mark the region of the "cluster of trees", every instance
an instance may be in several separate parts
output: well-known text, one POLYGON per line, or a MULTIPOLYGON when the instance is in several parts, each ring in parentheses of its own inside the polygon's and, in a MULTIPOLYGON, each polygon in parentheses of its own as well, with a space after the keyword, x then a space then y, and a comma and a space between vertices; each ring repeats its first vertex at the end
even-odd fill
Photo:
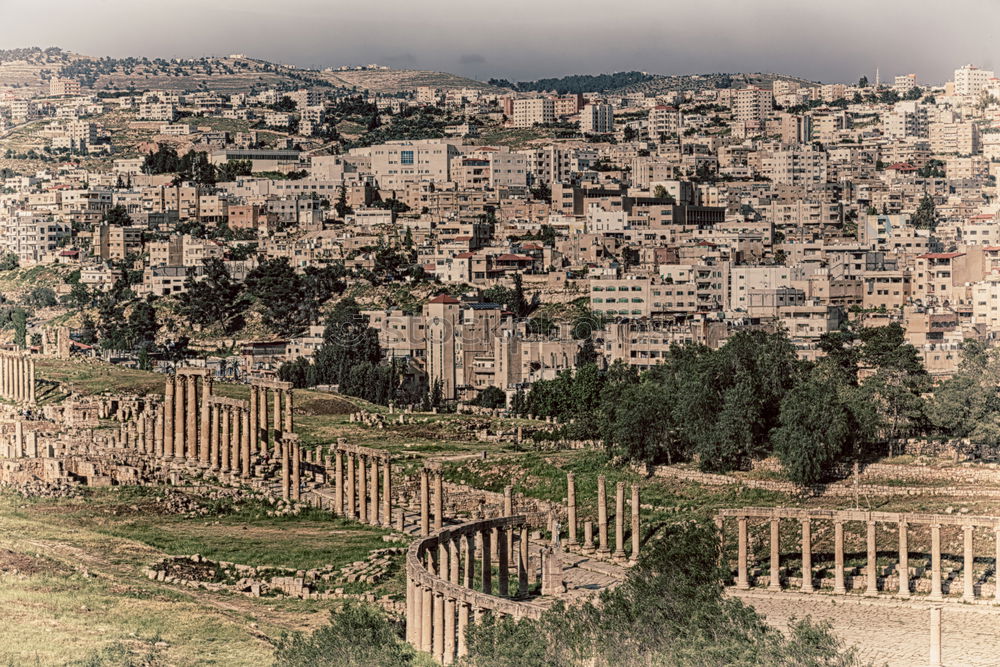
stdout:
POLYGON ((419 389, 404 383, 405 366, 394 361, 383 362, 377 331, 369 326, 356 301, 349 297, 338 301, 326 319, 323 340, 311 362, 302 357, 279 368, 279 378, 291 382, 297 387, 307 387, 323 384, 338 385, 340 392, 376 403, 386 405, 392 402, 408 404, 417 402, 421 398, 419 389))
POLYGON ((200 326, 220 325, 227 334, 243 328, 245 314, 250 305, 256 304, 265 325, 281 335, 289 336, 298 335, 313 321, 317 319, 322 305, 333 296, 341 294, 345 288, 345 269, 340 263, 323 267, 307 267, 302 274, 297 273, 286 258, 264 260, 248 274, 245 283, 240 283, 232 279, 223 261, 214 258, 205 263, 205 276, 197 280, 192 273, 186 281, 186 291, 179 296, 181 313, 193 323, 200 326))
POLYGON ((489 80, 490 85, 506 88, 510 88, 520 92, 541 92, 554 91, 559 94, 580 94, 588 92, 601 92, 620 88, 656 79, 656 76, 635 71, 593 75, 573 75, 555 78, 544 78, 532 81, 512 82, 506 79, 500 79, 494 78, 489 80))
POLYGON ((515 395, 511 409, 518 413, 559 417, 567 437, 602 438, 616 454, 645 463, 670 463, 697 458, 701 468, 715 473, 747 468, 753 460, 777 454, 792 479, 806 485, 824 480, 838 461, 883 453, 887 444, 906 435, 926 430, 922 394, 929 389, 929 380, 913 347, 905 343, 903 329, 896 324, 884 327, 851 329, 825 336, 821 344, 828 355, 815 363, 801 361, 785 335, 755 331, 739 332, 717 351, 701 346, 673 347, 664 362, 642 373, 620 363, 603 370, 591 362, 595 354, 581 355, 579 367, 552 380, 536 382, 528 392, 515 395))
POLYGON ((145 174, 156 174, 177 173, 177 181, 191 181, 208 185, 221 181, 232 181, 238 176, 251 174, 251 160, 235 160, 219 167, 211 164, 206 153, 198 151, 190 150, 180 157, 175 148, 167 144, 159 144, 157 150, 149 153, 144 160, 142 169, 145 174))
MULTIPOLYGON (((683 521, 667 525, 647 543, 638 563, 619 587, 604 592, 597 601, 571 607, 557 604, 537 620, 487 616, 482 623, 470 626, 466 634, 468 653, 462 664, 495 667, 569 667, 577 665, 759 665, 767 667, 815 666, 848 667, 862 664, 855 650, 848 648, 831 633, 828 625, 815 625, 808 620, 792 622, 787 635, 766 624, 762 616, 737 599, 724 596, 719 539, 713 527, 704 522, 683 521)), ((401 640, 403 628, 390 622, 381 612, 353 603, 331 616, 331 624, 308 636, 298 633, 283 637, 276 645, 275 665, 289 667, 378 664, 396 666, 420 664, 416 653, 401 640)))

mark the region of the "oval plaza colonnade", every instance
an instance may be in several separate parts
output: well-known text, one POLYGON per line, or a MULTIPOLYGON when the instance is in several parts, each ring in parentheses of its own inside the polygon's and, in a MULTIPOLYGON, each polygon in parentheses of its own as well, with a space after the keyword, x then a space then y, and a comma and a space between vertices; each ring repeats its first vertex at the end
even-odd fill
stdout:
MULTIPOLYGON (((716 522, 725 546, 725 518, 736 519, 736 589, 749 589, 752 584, 748 561, 749 557, 748 523, 755 519, 769 526, 768 590, 783 590, 781 559, 781 523, 795 522, 799 523, 797 535, 802 574, 799 590, 810 593, 816 591, 816 571, 813 565, 813 530, 816 525, 833 524, 833 594, 844 594, 853 589, 845 577, 845 532, 851 523, 864 525, 865 561, 863 578, 865 595, 893 594, 899 597, 910 597, 917 590, 910 564, 911 546, 910 535, 919 528, 929 533, 930 548, 929 553, 930 584, 927 600, 942 600, 945 596, 942 583, 942 527, 959 527, 962 533, 961 598, 969 603, 984 596, 977 594, 990 570, 986 570, 978 582, 975 573, 975 543, 976 529, 986 529, 994 547, 990 555, 994 560, 992 571, 995 580, 1000 559, 1000 517, 878 512, 855 510, 814 510, 790 508, 739 508, 720 510, 716 522), (879 524, 891 524, 896 535, 895 565, 883 569, 883 588, 879 587, 877 532, 879 524), (887 573, 893 569, 897 572, 895 586, 887 586, 891 578, 887 573)), ((1000 604, 1000 586, 994 584, 993 598, 1000 604)))
POLYGON ((492 613, 522 618, 539 618, 543 608, 517 599, 526 595, 529 584, 528 557, 529 529, 525 516, 510 516, 470 522, 439 531, 415 541, 408 550, 406 560, 406 640, 417 649, 430 653, 438 662, 449 664, 466 654, 465 634, 469 624, 479 622, 485 614, 492 613), (511 596, 511 570, 516 570, 517 583, 516 594, 511 596), (495 593, 493 582, 494 564, 498 572, 495 593))
POLYGON ((5 350, 0 352, 0 397, 19 403, 25 403, 33 405, 36 403, 36 385, 35 362, 26 352, 5 350))

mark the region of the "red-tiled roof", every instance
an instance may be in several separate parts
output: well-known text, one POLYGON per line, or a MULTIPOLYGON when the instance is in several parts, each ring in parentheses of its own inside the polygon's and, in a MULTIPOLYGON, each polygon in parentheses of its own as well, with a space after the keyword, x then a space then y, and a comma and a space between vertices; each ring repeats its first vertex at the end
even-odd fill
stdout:
POLYGON ((446 294, 440 294, 428 302, 434 304, 440 303, 447 304, 455 304, 460 303, 459 300, 446 294))

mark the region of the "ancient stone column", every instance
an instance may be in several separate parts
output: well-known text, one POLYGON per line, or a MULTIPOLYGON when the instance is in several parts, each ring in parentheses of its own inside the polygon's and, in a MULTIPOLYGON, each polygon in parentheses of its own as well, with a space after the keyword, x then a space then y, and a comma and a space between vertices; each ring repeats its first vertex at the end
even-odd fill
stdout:
POLYGON ((842 594, 846 593, 844 577, 844 549, 843 520, 835 519, 834 524, 835 531, 834 538, 835 562, 835 570, 834 593, 842 594))
POLYGON ((344 514, 344 508, 343 459, 343 451, 338 448, 335 452, 334 487, 334 511, 336 515, 341 516, 344 514))
POLYGON ((432 608, 433 602, 431 588, 424 586, 422 592, 422 615, 421 628, 422 634, 420 644, 420 650, 430 652, 432 648, 433 624, 433 612, 432 608))
POLYGON ((272 390, 273 400, 273 437, 275 445, 282 441, 284 433, 282 429, 281 391, 276 389, 272 390))
POLYGON ((224 473, 229 473, 231 464, 230 459, 230 429, 231 421, 229 415, 229 406, 220 406, 220 435, 219 446, 221 462, 220 470, 224 473))
POLYGON ((298 502, 301 498, 301 461, 302 455, 300 442, 295 438, 291 445, 293 450, 291 459, 292 475, 291 484, 292 482, 292 500, 298 502))
POLYGON ((908 526, 906 520, 900 520, 898 526, 899 553, 898 574, 898 593, 900 597, 907 598, 910 596, 910 590, 908 558, 908 526))
POLYGON ((161 403, 154 408, 155 421, 154 426, 154 455, 158 458, 164 458, 163 444, 164 414, 164 407, 161 403))
POLYGON ((877 583, 877 563, 876 530, 877 526, 874 520, 867 521, 866 540, 867 561, 866 578, 866 596, 877 596, 878 592, 877 583))
POLYGON ((456 646, 456 639, 455 635, 456 625, 456 599, 448 596, 445 600, 444 611, 444 652, 442 662, 446 665, 452 664, 455 660, 456 646))
POLYGON ((931 565, 932 573, 931 590, 929 599, 938 600, 942 600, 941 573, 941 555, 940 524, 931 524, 931 565))
POLYGON ((267 400, 267 387, 258 387, 258 408, 260 419, 260 426, 261 434, 260 439, 262 450, 273 455, 274 449, 270 446, 269 439, 269 426, 267 400))
POLYGON ((466 588, 473 588, 475 575, 476 557, 476 550, 475 533, 471 532, 465 535, 464 556, 465 554, 463 584, 466 588))
POLYGON ((164 446, 163 454, 165 459, 169 460, 173 458, 174 426, 174 417, 175 385, 173 376, 167 376, 165 384, 165 397, 163 409, 163 428, 162 439, 164 446))
POLYGON ((187 375, 186 404, 187 411, 186 418, 186 430, 185 455, 189 461, 197 461, 198 408, 197 376, 193 375, 187 375))
POLYGON ((749 588, 748 569, 748 544, 747 525, 748 519, 745 515, 737 517, 738 531, 738 546, 737 569, 737 581, 736 588, 745 590, 749 588))
POLYGON ((370 498, 369 517, 369 523, 374 526, 379 525, 379 469, 378 471, 379 459, 375 456, 371 456, 369 462, 370 469, 369 494, 370 498))
POLYGON ((780 575, 780 518, 775 516, 770 519, 770 566, 769 589, 779 591, 782 589, 780 575))
POLYGON ((995 534, 995 578, 996 582, 995 587, 995 600, 1000 604, 1000 525, 996 525, 994 528, 995 534))
POLYGON ((30 404, 36 404, 36 386, 35 363, 33 359, 29 359, 28 364, 28 384, 29 394, 28 399, 30 404))
POLYGON ((283 500, 290 501, 290 490, 291 486, 290 477, 290 448, 289 443, 284 443, 281 449, 282 495, 283 500))
POLYGON ((568 540, 571 545, 577 546, 577 514, 575 484, 575 474, 571 472, 567 474, 567 512, 568 540))
POLYGON ((480 535, 482 554, 481 568, 482 592, 488 594, 492 594, 492 580, 491 539, 491 529, 479 530, 480 535))
POLYGON ((359 456, 357 462, 356 477, 358 484, 358 503, 359 513, 358 520, 362 523, 367 523, 368 519, 368 515, 367 508, 368 504, 367 487, 367 456, 359 456))
POLYGON ((457 652, 459 658, 463 658, 467 655, 466 634, 469 623, 470 615, 470 604, 462 602, 458 606, 458 622, 457 635, 458 647, 457 652))
POLYGON ((259 427, 258 404, 258 389, 256 385, 251 384, 249 387, 249 404, 251 431, 251 450, 255 455, 259 450, 259 427))
POLYGON ((608 542, 608 527, 607 508, 606 479, 603 474, 598 477, 598 498, 597 496, 598 512, 599 544, 598 552, 602 555, 606 555, 609 553, 608 542))
POLYGON ((941 619, 942 607, 931 607, 930 612, 929 661, 930 667, 941 667, 942 663, 942 624, 941 619))
POLYGON ((416 586, 412 578, 407 573, 406 582, 406 612, 405 633, 406 642, 415 647, 420 633, 417 629, 419 621, 419 614, 415 613, 416 606, 416 586))
MULTIPOLYGON (((513 487, 509 485, 504 487, 504 516, 508 517, 514 515, 513 506, 513 487)), ((506 534, 506 545, 508 554, 513 554, 513 539, 514 531, 509 529, 506 534)))
POLYGON ((220 470, 221 460, 221 408, 219 404, 211 404, 210 447, 210 462, 211 470, 216 471, 220 470))
POLYGON ((283 424, 283 432, 290 434, 293 433, 293 391, 290 389, 286 389, 281 392, 285 397, 284 403, 283 424))
POLYGON ((202 468, 208 468, 210 464, 210 413, 211 407, 209 398, 212 394, 212 389, 213 383, 212 378, 205 376, 202 380, 200 410, 200 426, 198 439, 199 449, 199 463, 202 468))
POLYGON ((356 504, 356 495, 357 489, 355 471, 355 454, 349 451, 347 461, 347 483, 346 487, 347 505, 347 516, 352 519, 357 519, 356 504))
POLYGON ((381 525, 384 527, 391 527, 392 514, 391 497, 391 460, 387 458, 382 460, 383 481, 382 482, 382 521, 381 525))
POLYGON ((620 560, 624 559, 625 555, 624 550, 624 482, 619 481, 616 485, 615 508, 615 547, 614 558, 620 560))
POLYGON ((240 459, 241 441, 241 435, 240 430, 241 426, 240 409, 234 406, 230 411, 231 424, 230 433, 230 468, 233 477, 239 476, 241 469, 240 459))
POLYGON ((509 572, 508 539, 509 531, 503 526, 498 529, 497 541, 498 547, 498 587, 500 596, 509 596, 509 572))
POLYGON ((522 524, 520 528, 518 544, 517 566, 518 572, 518 597, 525 597, 528 593, 529 546, 529 530, 527 524, 522 524))
POLYGON ((185 382, 182 376, 175 375, 174 428, 174 438, 173 442, 174 456, 175 460, 183 461, 184 457, 186 402, 185 382))
POLYGON ((420 532, 421 536, 427 536, 430 532, 429 505, 429 486, 428 471, 425 467, 420 470, 420 532))
POLYGON ((813 592, 813 578, 811 544, 811 523, 808 517, 801 520, 801 544, 802 578, 801 591, 810 593, 813 592))
POLYGON ((434 484, 435 488, 434 495, 434 528, 437 532, 442 529, 443 525, 444 497, 443 474, 442 470, 434 470, 434 484))
POLYGON ((251 447, 250 443, 251 437, 250 430, 250 420, 248 410, 241 408, 239 411, 241 421, 240 458, 240 471, 242 478, 249 479, 251 475, 251 447))
POLYGON ((974 557, 973 548, 974 526, 969 523, 963 526, 963 550, 964 554, 963 575, 963 600, 971 602, 975 599, 973 574, 974 557))
POLYGON ((631 527, 632 547, 630 558, 634 563, 638 559, 640 548, 640 504, 639 487, 636 483, 631 485, 631 527))

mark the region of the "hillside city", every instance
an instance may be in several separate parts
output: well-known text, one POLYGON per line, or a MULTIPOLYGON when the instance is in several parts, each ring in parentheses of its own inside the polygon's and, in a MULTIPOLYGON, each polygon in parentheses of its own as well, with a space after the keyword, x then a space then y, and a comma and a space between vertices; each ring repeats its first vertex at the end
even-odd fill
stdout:
POLYGON ((54 609, 23 615, 24 635, 0 639, 0 658, 14 664, 215 664, 724 665, 995 664, 1000 542, 1000 392, 1000 77, 981 66, 957 63, 948 82, 873 69, 850 83, 822 83, 780 73, 657 74, 637 71, 510 81, 368 64, 309 69, 238 55, 192 59, 108 58, 34 47, 0 51, 0 578, 20 577, 16 595, 66 607, 69 621, 54 609), (43 592, 41 574, 82 583, 84 594, 43 592), (133 609, 114 612, 91 630, 87 616, 129 598, 133 609), (52 644, 23 654, 25 636, 52 644))

